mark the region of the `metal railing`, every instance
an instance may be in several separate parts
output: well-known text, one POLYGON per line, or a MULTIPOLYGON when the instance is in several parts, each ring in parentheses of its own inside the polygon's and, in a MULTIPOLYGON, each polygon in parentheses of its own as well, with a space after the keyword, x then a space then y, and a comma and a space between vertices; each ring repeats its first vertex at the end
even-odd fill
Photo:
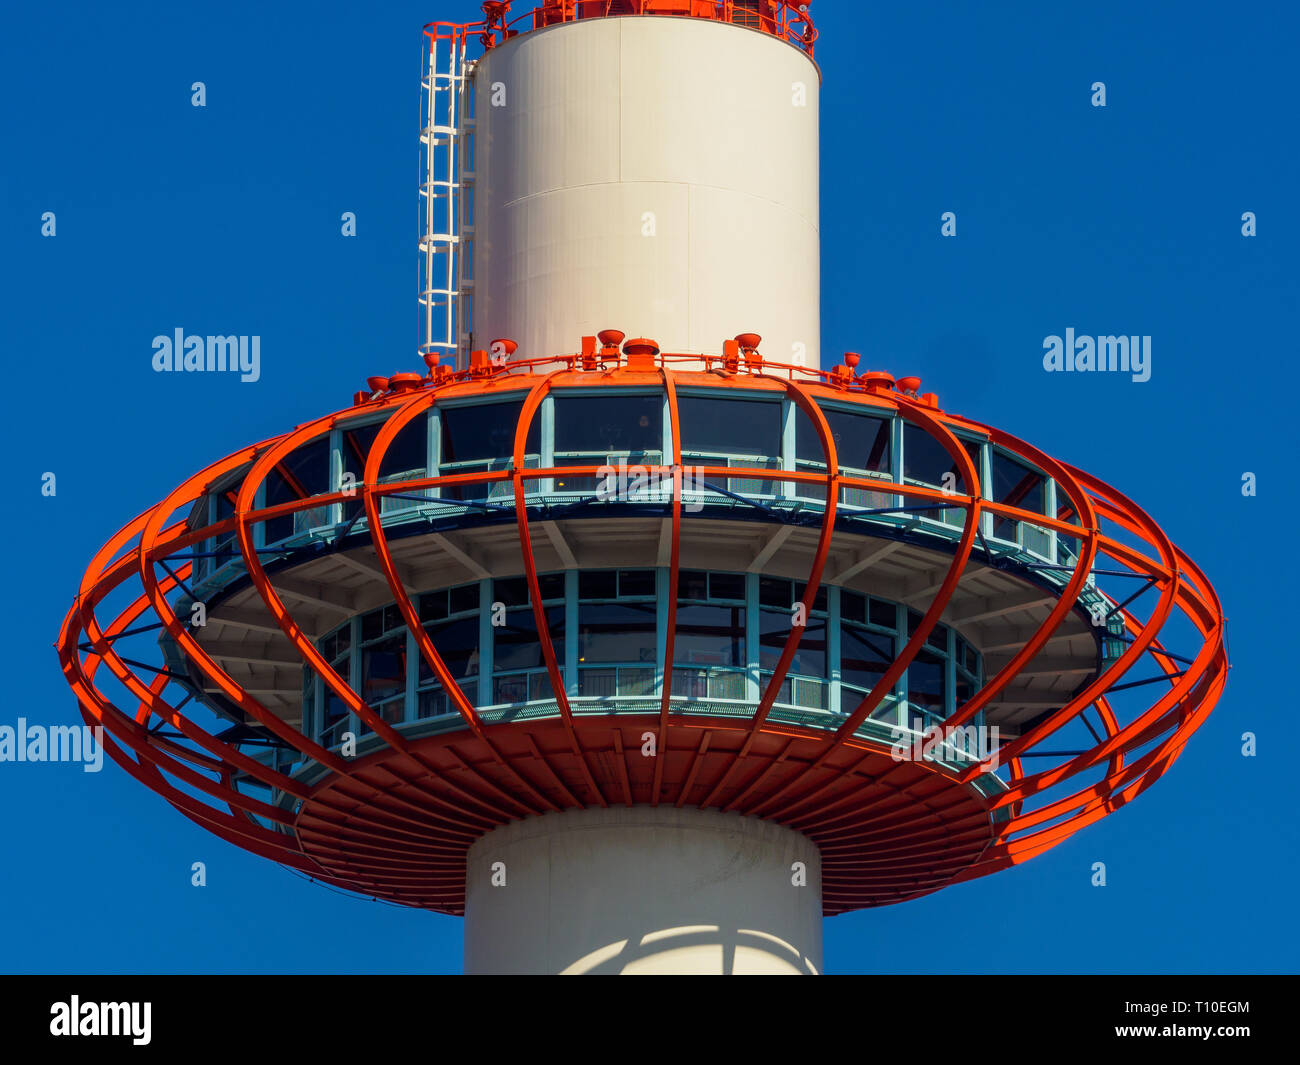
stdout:
POLYGON ((785 41, 812 56, 818 34, 805 5, 788 0, 632 0, 547 0, 543 3, 511 18, 511 4, 507 2, 485 2, 482 42, 488 49, 526 31, 586 19, 633 15, 676 16, 717 21, 762 31, 785 41))

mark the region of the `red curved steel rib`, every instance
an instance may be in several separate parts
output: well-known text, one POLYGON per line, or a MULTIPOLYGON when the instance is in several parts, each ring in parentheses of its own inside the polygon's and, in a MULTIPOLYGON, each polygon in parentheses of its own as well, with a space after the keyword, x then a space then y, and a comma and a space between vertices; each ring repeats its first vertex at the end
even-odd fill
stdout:
MULTIPOLYGON (((376 713, 369 705, 332 667, 290 615, 264 569, 253 540, 253 526, 280 508, 253 509, 257 493, 270 472, 300 446, 329 432, 335 419, 334 414, 310 422, 282 438, 256 460, 241 484, 236 501, 236 531, 249 578, 284 634, 311 668, 367 727, 395 749, 406 750, 405 739, 376 713)), ((306 500, 284 505, 298 510, 306 500)), ((367 487, 363 484, 357 489, 364 495, 367 487)))
POLYGON ((655 762, 652 796, 652 805, 658 805, 661 797, 666 760, 675 654, 675 638, 680 570, 680 545, 682 521, 683 474, 681 456, 681 429, 675 382, 672 372, 661 367, 669 411, 672 450, 673 492, 670 533, 671 537, 665 653, 662 672, 662 691, 658 742, 663 745, 655 762))
POLYGON ((853 733, 870 715, 908 669, 947 607, 969 559, 980 524, 983 502, 980 497, 981 485, 980 476, 959 440, 944 423, 920 405, 899 400, 897 407, 900 416, 919 425, 934 437, 957 463, 969 493, 963 496, 950 495, 955 507, 965 507, 967 514, 962 536, 946 576, 929 608, 894 663, 836 732, 836 741, 841 742, 853 733))
MULTIPOLYGON (((874 710, 904 674, 932 631, 949 602, 968 561, 979 526, 981 512, 980 477, 957 437, 941 421, 919 405, 899 402, 895 406, 901 417, 918 424, 938 440, 960 468, 964 483, 972 492, 964 496, 942 494, 956 506, 965 506, 967 513, 961 541, 935 598, 911 638, 882 677, 838 729, 819 755, 792 778, 755 805, 754 812, 761 815, 811 774, 828 763, 874 710)), ((807 803, 820 789, 796 800, 783 811, 783 816, 807 803)))
POLYGON ((520 544, 531 603, 545 662, 567 735, 588 787, 602 808, 609 805, 592 774, 576 730, 562 675, 559 668, 543 604, 527 514, 524 474, 527 438, 531 422, 556 377, 565 371, 555 371, 542 379, 528 394, 519 418, 512 450, 512 473, 520 544))
MULTIPOLYGON (((928 404, 804 368, 770 366, 790 379, 750 375, 752 390, 786 394, 816 426, 827 460, 826 474, 710 467, 702 474, 825 487, 827 506, 803 606, 813 607, 831 545, 840 488, 850 486, 966 509, 966 521, 940 592, 886 675, 835 732, 772 722, 769 714, 803 632, 794 629, 750 721, 735 723, 672 710, 676 591, 683 551, 681 433, 673 364, 695 356, 659 357, 672 435, 672 462, 651 472, 673 482, 666 646, 653 780, 629 781, 618 716, 574 718, 545 618, 527 511, 528 480, 593 474, 591 467, 523 468, 528 427, 556 383, 613 388, 629 383, 621 371, 560 377, 539 360, 492 371, 484 381, 460 372, 434 387, 375 399, 226 457, 190 478, 110 539, 93 558, 58 635, 59 663, 88 725, 102 726, 108 756, 195 823, 233 843, 339 887, 447 912, 462 908, 465 848, 486 829, 522 814, 606 802, 587 759, 615 758, 626 801, 711 805, 742 761, 756 767, 725 808, 781 821, 809 835, 823 852, 827 912, 915 897, 1040 855, 1137 796, 1168 770, 1220 697, 1229 671, 1221 606, 1207 579, 1140 508, 1110 486, 998 430, 941 414, 928 404), (1144 622, 1125 604, 1115 606, 1128 647, 1063 706, 998 752, 1005 774, 990 794, 991 766, 894 763, 880 741, 854 733, 910 664, 956 590, 985 511, 1081 541, 1052 610, 1000 671, 943 723, 957 728, 989 706, 1064 624, 1101 556, 1150 581, 1159 596, 1144 622), (361 498, 382 576, 415 640, 467 726, 452 737, 411 740, 382 721, 330 668, 281 602, 253 544, 257 524, 349 498, 338 491, 255 510, 260 483, 294 449, 348 420, 389 414, 366 461, 361 498), (381 500, 391 493, 508 482, 514 487, 516 523, 539 641, 555 693, 558 718, 486 727, 423 629, 384 528, 381 500), (388 745, 354 764, 327 751, 243 689, 204 647, 170 602, 195 574, 181 553, 234 532, 250 582, 302 659, 388 745), (378 485, 382 458, 404 427, 446 398, 495 392, 503 385, 524 396, 509 471, 415 478, 402 484, 378 485), (832 398, 903 417, 940 441, 964 474, 970 496, 842 474, 819 399, 832 398), (192 680, 157 669, 146 680, 121 648, 151 611, 196 678, 326 773, 312 787, 211 734, 167 695, 192 680), (977 430, 1055 479, 1078 520, 1069 521, 980 498, 978 474, 952 430, 977 430), (1169 679, 1157 694, 1121 716, 1110 696, 1118 681, 1148 659, 1169 679), (1097 741, 1028 775, 1021 758, 1075 720, 1097 741), (234 516, 202 527, 171 519, 240 472, 234 516), (1175 655, 1160 638, 1175 616, 1186 619, 1201 641, 1190 659, 1175 655), (105 682, 119 682, 132 700, 124 712, 102 690, 105 682), (246 792, 245 777, 275 789, 271 803, 246 792), (102 625, 97 612, 121 594, 127 605, 102 625), (522 772, 527 759, 552 779, 544 789, 522 772), (581 799, 565 784, 582 776, 581 799), (175 731, 150 731, 155 718, 175 731), (1095 705, 1101 733, 1088 721, 1095 705)), ((688 376, 692 388, 744 389, 744 378, 688 376)))
MULTIPOLYGON (((417 644, 423 659, 433 670, 469 728, 494 754, 498 762, 519 785, 543 808, 553 811, 560 809, 536 789, 513 764, 503 757, 495 743, 488 737, 478 714, 451 673, 422 624, 419 615, 402 582, 384 532, 378 500, 382 497, 378 488, 379 472, 388 449, 404 427, 421 414, 425 414, 436 405, 437 391, 420 392, 386 421, 372 445, 363 474, 363 494, 371 539, 394 600, 417 644)), ((506 795, 523 812, 536 814, 537 809, 506 795)), ((410 486, 390 486, 392 491, 410 486)))
MULTIPOLYGON (((827 422, 819 407, 807 392, 793 381, 757 375, 762 378, 776 381, 804 414, 812 420, 822 446, 827 470, 825 477, 826 504, 821 524, 819 539, 802 602, 802 618, 807 619, 814 607, 830 548, 838 502, 840 477, 837 450, 827 422)), ((746 737, 736 758, 729 763, 721 776, 702 802, 702 808, 708 808, 726 785, 733 773, 749 755, 785 679, 806 628, 806 624, 793 625, 772 676, 760 700, 746 737)))

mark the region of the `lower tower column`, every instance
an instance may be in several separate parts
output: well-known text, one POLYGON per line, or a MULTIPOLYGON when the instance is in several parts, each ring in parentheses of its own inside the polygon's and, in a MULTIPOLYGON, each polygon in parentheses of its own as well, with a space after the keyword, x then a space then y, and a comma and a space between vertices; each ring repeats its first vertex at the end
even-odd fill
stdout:
POLYGON ((822 968, 821 860, 817 847, 802 834, 774 823, 721 811, 640 806, 555 812, 502 826, 481 838, 468 851, 466 882, 465 971, 470 974, 699 974, 820 973, 822 968))

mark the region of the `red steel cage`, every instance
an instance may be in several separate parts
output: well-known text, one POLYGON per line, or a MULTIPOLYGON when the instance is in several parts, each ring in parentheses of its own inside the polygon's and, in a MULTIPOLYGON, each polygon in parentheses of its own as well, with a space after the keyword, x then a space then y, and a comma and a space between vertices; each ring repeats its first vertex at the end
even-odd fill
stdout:
POLYGON ((1206 577, 1141 508, 1110 486, 1000 430, 946 412, 914 380, 856 371, 856 356, 828 372, 767 362, 745 336, 706 360, 707 372, 673 368, 702 357, 662 355, 652 342, 603 339, 564 359, 499 365, 480 352, 464 372, 430 362, 429 374, 373 378, 354 405, 232 454, 194 475, 112 537, 92 561, 58 638, 59 659, 88 724, 104 726, 109 756, 186 816, 230 842, 329 883, 404 905, 463 913, 466 850, 493 827, 542 812, 619 804, 666 804, 721 809, 771 819, 804 833, 822 850, 826 914, 901 901, 1028 860, 1124 805, 1165 773, 1220 697, 1228 670, 1222 610, 1206 577), (842 492, 857 487, 897 498, 903 509, 947 508, 963 515, 947 567, 895 662, 855 708, 828 726, 810 727, 775 717, 773 707, 804 633, 793 626, 775 670, 748 719, 707 718, 672 702, 674 598, 670 603, 663 695, 656 714, 579 714, 569 702, 544 610, 535 547, 539 512, 529 488, 552 478, 594 476, 594 467, 525 463, 526 439, 546 396, 564 388, 609 389, 631 386, 662 388, 670 414, 672 453, 650 471, 675 486, 663 509, 672 588, 682 566, 682 459, 677 394, 761 389, 790 401, 813 424, 824 455, 824 471, 721 467, 700 470, 705 479, 735 478, 824 489, 824 504, 807 527, 817 540, 802 603, 812 609, 843 523, 842 492), (1081 601, 1108 580, 1137 582, 1102 599, 1115 626, 1116 653, 1074 695, 1040 716, 1000 752, 1002 776, 994 782, 989 766, 900 761, 862 726, 918 655, 975 563, 994 563, 980 524, 987 515, 1033 524, 1078 545, 1070 562, 1038 568, 1055 579, 1048 616, 994 675, 943 723, 951 729, 968 724, 1032 663, 1081 601), (425 628, 385 529, 384 500, 492 483, 509 499, 496 518, 513 522, 555 707, 532 719, 488 721, 459 685, 425 628), (386 719, 330 663, 300 625, 254 531, 269 521, 348 500, 359 503, 358 517, 316 550, 335 551, 360 536, 374 552, 373 580, 385 582, 426 666, 439 678, 460 723, 442 734, 412 738, 386 719), (256 590, 275 635, 383 744, 354 762, 273 712, 208 652, 183 613, 203 544, 225 539, 256 590), (379 467, 404 426, 448 400, 504 392, 524 400, 508 462, 492 471, 382 480, 379 467), (935 439, 961 471, 961 488, 952 492, 896 479, 868 479, 843 473, 823 407, 829 401, 888 413, 935 439), (361 414, 386 416, 355 489, 260 505, 259 488, 287 455, 361 414), (956 431, 973 429, 1054 479, 1060 494, 1052 514, 992 500, 956 431), (153 629, 167 633, 193 672, 129 658, 118 641, 153 629), (243 729, 219 733, 193 712, 206 690, 244 717, 243 729), (195 518, 189 508, 234 473, 228 518, 195 518), (284 750, 307 775, 260 756, 242 741, 254 733, 284 750), (1051 737, 1080 722, 1094 738, 1076 749, 1056 750, 1051 737), (647 727, 660 735, 661 758, 634 757, 647 727), (1142 591, 1156 600, 1144 614, 1131 605, 1142 591), (99 616, 108 597, 125 597, 116 613, 99 616))

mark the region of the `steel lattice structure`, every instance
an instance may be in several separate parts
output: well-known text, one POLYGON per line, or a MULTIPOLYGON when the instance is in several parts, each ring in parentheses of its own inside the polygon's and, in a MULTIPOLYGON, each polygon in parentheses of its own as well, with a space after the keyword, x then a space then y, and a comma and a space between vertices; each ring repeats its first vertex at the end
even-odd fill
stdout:
POLYGON ((483 833, 506 822, 549 811, 620 804, 665 804, 723 809, 773 820, 805 833, 823 851, 824 912, 830 914, 912 898, 1026 861, 1129 802, 1167 771, 1217 701, 1228 672, 1221 607, 1207 579, 1143 510, 1108 485, 1002 431, 942 412, 935 397, 902 390, 889 376, 840 366, 827 373, 765 362, 749 347, 709 359, 709 373, 673 368, 700 357, 661 355, 650 344, 631 342, 556 360, 495 365, 480 356, 471 370, 378 378, 350 407, 229 455, 191 477, 112 537, 92 560, 58 638, 59 661, 89 725, 102 725, 110 757, 190 819, 230 842, 334 885, 402 904, 455 914, 463 912, 466 849, 483 833), (836 542, 853 518, 840 503, 846 488, 891 494, 908 509, 958 508, 966 514, 941 583, 896 659, 855 710, 816 727, 775 719, 772 709, 805 630, 793 625, 776 668, 747 719, 700 715, 672 699, 676 595, 671 599, 658 714, 580 713, 570 703, 543 605, 534 535, 550 504, 529 489, 556 478, 594 476, 595 467, 525 464, 526 439, 545 397, 556 392, 632 386, 663 390, 671 419, 672 460, 650 470, 675 487, 659 512, 671 528, 670 588, 683 568, 683 470, 678 388, 728 395, 751 389, 787 398, 811 421, 823 447, 826 472, 710 467, 699 471, 710 484, 734 477, 825 489, 825 506, 793 517, 817 537, 802 604, 811 611, 836 542), (1123 619, 1123 653, 1002 749, 1000 784, 986 765, 900 760, 863 725, 907 670, 960 589, 968 566, 996 563, 980 528, 987 514, 1034 524, 1080 544, 1074 564, 1050 568, 1058 590, 1048 616, 1003 667, 945 721, 950 729, 971 723, 1040 653, 1097 579, 1135 578, 1159 599, 1144 619, 1116 594, 1107 615, 1123 619), (488 484, 508 487, 514 506, 491 517, 513 522, 555 706, 543 715, 491 722, 462 690, 423 625, 385 529, 383 499, 395 496, 428 500, 443 489, 488 484), (277 591, 276 549, 258 548, 255 530, 265 522, 347 500, 361 501, 365 512, 313 547, 318 555, 369 542, 395 604, 460 719, 458 728, 414 739, 385 719, 328 662, 277 591), (234 534, 241 566, 275 624, 309 669, 383 742, 354 761, 322 745, 271 710, 212 657, 182 614, 202 544, 234 534), (404 426, 448 400, 492 394, 524 398, 508 469, 380 482, 380 464, 404 426), (962 492, 844 474, 822 406, 827 400, 892 414, 936 439, 962 470, 962 492), (286 455, 360 415, 386 415, 358 487, 258 508, 258 489, 286 455), (991 500, 954 428, 973 428, 1052 477, 1068 502, 1050 516, 991 500), (190 672, 127 658, 117 642, 156 629, 174 643, 190 672), (184 515, 220 479, 242 470, 229 519, 210 524, 184 515), (243 730, 224 736, 195 713, 211 691, 244 716, 243 730), (290 773, 256 756, 248 738, 286 750, 312 774, 290 773), (1080 750, 1050 752, 1050 737, 1082 722, 1096 740, 1080 750), (1160 638, 1176 619, 1200 644, 1174 650, 1160 638), (1159 695, 1134 711, 1117 707, 1117 692, 1151 692, 1159 695), (658 757, 643 759, 638 749, 647 730, 658 736, 658 757), (128 600, 112 618, 99 616, 110 595, 128 600), (249 780, 270 788, 270 801, 249 793, 249 780))

